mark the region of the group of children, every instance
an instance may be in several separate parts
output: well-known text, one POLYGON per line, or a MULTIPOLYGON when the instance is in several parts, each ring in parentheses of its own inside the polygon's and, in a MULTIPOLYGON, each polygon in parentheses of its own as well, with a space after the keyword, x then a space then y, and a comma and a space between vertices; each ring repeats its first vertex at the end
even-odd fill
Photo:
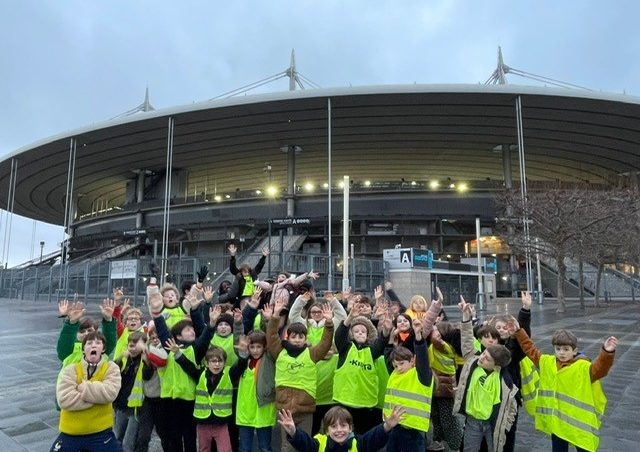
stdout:
POLYGON ((551 436, 553 451, 564 451, 571 444, 578 450, 596 451, 598 444, 598 431, 606 400, 599 383, 612 366, 617 340, 610 336, 593 364, 577 351, 577 337, 563 329, 553 335, 554 355, 543 355, 530 340, 531 295, 524 293, 518 319, 505 315, 477 324, 473 307, 461 299, 459 304, 462 320, 457 326, 447 321, 440 290, 429 305, 422 296, 413 296, 406 311, 390 286, 377 288, 372 299, 363 294, 324 292, 324 299, 317 300, 310 281, 318 276, 312 271, 295 280, 283 271, 274 280, 258 281, 256 269, 235 265, 235 250, 230 249, 235 279, 217 292, 203 286, 209 269, 201 267, 196 281, 179 289, 169 283, 159 287, 153 277, 147 289, 148 322, 140 309, 131 307, 120 290, 102 304, 102 326, 84 315, 84 305, 62 301, 58 306, 64 321, 57 348, 63 366, 55 389, 60 410, 60 433, 50 451, 146 451, 154 428, 165 452, 197 451, 251 452, 255 441, 260 452, 271 451, 273 428, 279 424, 281 451, 418 451, 443 449, 471 451, 514 451, 519 406, 534 416, 537 429, 551 436), (433 441, 427 445, 427 432, 432 430, 433 441))

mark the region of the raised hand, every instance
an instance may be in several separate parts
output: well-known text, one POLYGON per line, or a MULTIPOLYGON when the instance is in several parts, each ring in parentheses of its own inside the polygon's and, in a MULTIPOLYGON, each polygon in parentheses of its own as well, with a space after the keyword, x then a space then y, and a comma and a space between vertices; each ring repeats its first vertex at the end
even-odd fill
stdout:
POLYGON ((343 300, 348 300, 352 293, 352 289, 349 285, 343 292, 343 300))
POLYGON ((412 323, 412 327, 415 335, 416 340, 422 340, 422 330, 423 324, 421 320, 416 318, 417 319, 413 319, 412 323))
POLYGON ((219 304, 212 306, 209 311, 210 315, 210 324, 213 328, 221 314, 221 308, 219 304))
POLYGON ((263 247, 262 250, 262 254, 265 258, 266 257, 270 254, 270 251, 268 247, 263 247))
POLYGON ((374 297, 376 301, 379 301, 384 295, 384 291, 381 285, 378 285, 374 290, 374 297))
POLYGON ((68 315, 69 323, 74 324, 78 322, 82 317, 85 313, 85 305, 81 302, 77 302, 72 304, 71 304, 68 311, 68 315))
POLYGON ((243 316, 241 311, 239 311, 241 310, 237 308, 233 310, 233 315, 234 323, 238 323, 242 322, 243 316))
POLYGON ((521 294, 522 306, 523 308, 528 310, 530 309, 532 304, 532 300, 531 293, 527 291, 522 291, 521 294))
POLYGON ((58 307, 59 317, 67 317, 69 312, 70 307, 70 303, 66 298, 58 302, 58 307))
POLYGON ((315 280, 319 278, 319 274, 318 273, 313 271, 313 269, 307 273, 307 277, 310 279, 315 280))
POLYGON ((116 304, 118 304, 123 301, 124 296, 124 292, 123 287, 117 287, 113 288, 113 298, 116 302, 116 304))
POLYGON ((164 307, 162 295, 159 293, 152 293, 149 297, 148 301, 150 316, 154 317, 160 314, 164 307))
POLYGON ((174 354, 178 352, 180 348, 176 341, 172 338, 169 338, 165 343, 165 348, 174 353, 174 354))
POLYGON ((270 304, 267 304, 259 311, 263 319, 267 321, 272 317, 274 310, 274 306, 272 303, 268 303, 270 304))
POLYGON ((202 265, 197 273, 198 279, 197 283, 203 283, 205 280, 209 272, 208 266, 204 265, 203 266, 202 265))
POLYGON ((406 411, 403 407, 397 405, 393 407, 392 413, 384 419, 383 427, 386 432, 388 432, 398 425, 406 411))
POLYGON ((617 346, 618 342, 617 338, 613 336, 610 336, 604 343, 603 347, 605 351, 610 352, 610 353, 615 351, 617 346))
POLYGON ((326 290, 323 292, 323 296, 325 300, 329 303, 331 303, 332 302, 334 298, 334 294, 332 291, 326 290))
POLYGON ((311 300, 312 298, 312 294, 309 290, 301 295, 302 299, 306 301, 307 302, 311 300))
POLYGON ((388 314, 389 310, 389 306, 388 302, 384 301, 378 301, 374 315, 375 318, 381 319, 385 317, 388 314))
POLYGON ((273 315, 277 317, 280 316, 282 310, 287 306, 288 302, 288 300, 286 296, 282 296, 277 299, 273 310, 273 315))
POLYGON ((278 423, 285 431, 289 436, 293 436, 296 432, 296 428, 291 412, 288 410, 283 409, 278 411, 278 423))
POLYGON ((122 308, 121 312, 124 312, 131 307, 130 303, 130 299, 127 298, 123 300, 122 308))
POLYGON ((443 294, 442 293, 440 289, 436 285, 436 297, 431 301, 433 302, 442 304, 444 300, 443 294))
POLYGON ((113 313, 116 306, 115 301, 107 298, 108 299, 104 299, 102 304, 100 305, 100 309, 104 320, 108 322, 110 322, 111 321, 113 317, 113 313))
POLYGON ((323 317, 326 322, 330 322, 332 319, 334 314, 332 308, 329 304, 323 303, 321 307, 323 317))
POLYGON ((390 336, 391 333, 393 329, 393 322, 390 316, 386 315, 382 321, 381 330, 384 336, 390 336))
POLYGON ((249 340, 247 336, 245 335, 241 335, 238 339, 237 343, 234 347, 240 356, 241 355, 247 355, 249 351, 249 340))
POLYGON ((520 329, 520 326, 517 320, 512 316, 510 316, 509 321, 508 319, 506 327, 509 334, 510 336, 520 329))

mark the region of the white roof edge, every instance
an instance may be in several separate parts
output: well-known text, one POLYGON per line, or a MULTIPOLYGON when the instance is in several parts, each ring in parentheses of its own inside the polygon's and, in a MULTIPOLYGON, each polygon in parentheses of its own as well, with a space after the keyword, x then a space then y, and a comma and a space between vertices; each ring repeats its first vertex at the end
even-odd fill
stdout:
POLYGON ((533 95, 580 98, 640 105, 640 97, 623 94, 607 93, 584 90, 509 84, 505 85, 461 84, 405 84, 401 85, 378 85, 351 87, 342 87, 286 91, 245 96, 240 96, 217 100, 211 100, 160 109, 156 110, 99 122, 41 139, 7 154, 0 160, 0 164, 22 153, 64 138, 69 138, 89 132, 119 125, 196 111, 217 108, 294 99, 338 97, 356 95, 392 94, 457 93, 481 94, 485 93, 533 95))

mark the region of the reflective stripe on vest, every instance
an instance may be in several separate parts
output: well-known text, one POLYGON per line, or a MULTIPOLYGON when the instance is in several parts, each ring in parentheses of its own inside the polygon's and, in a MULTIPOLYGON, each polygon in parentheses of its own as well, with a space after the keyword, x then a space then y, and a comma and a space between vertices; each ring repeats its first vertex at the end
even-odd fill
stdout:
POLYGON ((456 367, 454 359, 455 357, 455 353, 452 347, 448 344, 444 342, 444 352, 435 348, 433 344, 429 345, 428 352, 429 361, 431 368, 445 375, 455 375, 456 371, 456 367))
POLYGON ((225 366, 221 379, 211 395, 208 393, 207 384, 206 370, 202 372, 198 383, 196 387, 195 400, 193 416, 199 419, 207 419, 212 413, 218 417, 227 417, 232 415, 232 405, 233 389, 229 375, 229 368, 225 366))
POLYGON ((372 357, 371 348, 367 346, 359 350, 352 342, 347 355, 342 366, 337 369, 334 375, 333 396, 334 401, 350 407, 361 408, 368 408, 375 407, 378 402, 378 374, 372 357))
POLYGON ((535 416, 535 400, 538 389, 539 379, 540 379, 538 369, 533 363, 530 358, 526 357, 520 361, 519 366, 521 381, 521 393, 523 404, 526 410, 531 416, 535 416))
MULTIPOLYGON (((143 383, 142 374, 143 364, 141 360, 138 366, 134 380, 134 383, 130 394, 127 400, 127 406, 132 408, 141 407, 144 399, 143 383)), ((121 370, 125 369, 127 364, 127 358, 123 358, 121 370)))
MULTIPOLYGON (((324 452, 326 449, 327 439, 327 435, 322 434, 318 434, 314 436, 314 439, 318 441, 319 445, 318 452, 324 452)), ((356 452, 358 451, 356 438, 353 438, 351 445, 349 449, 349 452, 356 452)))
POLYGON ((568 366, 558 370, 555 355, 542 355, 539 362, 540 368, 540 378, 536 401, 536 428, 548 434, 553 434, 578 447, 591 451, 596 451, 599 443, 598 433, 606 403, 606 398, 603 392, 599 380, 591 384, 590 375, 591 363, 584 359, 580 359, 568 366))
POLYGON ((385 395, 385 401, 383 411, 386 417, 391 415, 394 406, 402 406, 405 410, 405 414, 400 422, 400 425, 420 431, 427 432, 429 428, 434 377, 432 377, 430 386, 426 386, 420 383, 415 366, 402 374, 398 374, 395 370, 391 375, 387 384, 387 389, 385 395))
POLYGON ((282 350, 278 356, 276 363, 275 383, 276 387, 288 387, 302 390, 308 393, 312 398, 316 399, 316 390, 317 372, 315 364, 310 357, 308 346, 301 354, 296 357, 291 357, 286 350, 282 350))

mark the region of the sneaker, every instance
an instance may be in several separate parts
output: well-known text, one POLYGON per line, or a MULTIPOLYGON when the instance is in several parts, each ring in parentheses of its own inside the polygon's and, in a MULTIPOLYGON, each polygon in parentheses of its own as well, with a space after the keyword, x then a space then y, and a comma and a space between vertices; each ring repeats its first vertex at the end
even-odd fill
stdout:
POLYGON ((444 449, 444 447, 442 443, 438 441, 433 441, 427 448, 426 450, 431 451, 443 451, 444 449))

